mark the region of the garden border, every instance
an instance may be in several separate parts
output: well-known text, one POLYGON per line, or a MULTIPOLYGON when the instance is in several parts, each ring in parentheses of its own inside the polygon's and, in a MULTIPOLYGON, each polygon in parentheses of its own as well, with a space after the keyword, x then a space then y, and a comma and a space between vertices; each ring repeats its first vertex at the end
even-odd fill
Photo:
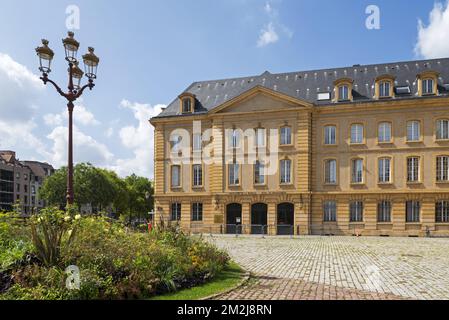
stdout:
POLYGON ((248 282, 251 277, 251 273, 247 271, 245 271, 245 272, 242 279, 238 284, 231 288, 225 290, 221 292, 213 294, 209 296, 198 299, 200 300, 216 300, 219 296, 224 295, 239 288, 243 286, 248 282))

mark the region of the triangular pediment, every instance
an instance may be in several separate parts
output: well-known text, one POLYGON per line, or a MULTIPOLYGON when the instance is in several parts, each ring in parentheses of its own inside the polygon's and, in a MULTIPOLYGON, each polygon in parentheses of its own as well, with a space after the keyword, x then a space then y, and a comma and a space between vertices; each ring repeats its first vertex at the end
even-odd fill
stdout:
POLYGON ((262 87, 256 87, 229 101, 213 110, 213 113, 244 113, 261 112, 281 110, 289 110, 308 109, 313 106, 308 102, 296 99, 281 93, 262 87))

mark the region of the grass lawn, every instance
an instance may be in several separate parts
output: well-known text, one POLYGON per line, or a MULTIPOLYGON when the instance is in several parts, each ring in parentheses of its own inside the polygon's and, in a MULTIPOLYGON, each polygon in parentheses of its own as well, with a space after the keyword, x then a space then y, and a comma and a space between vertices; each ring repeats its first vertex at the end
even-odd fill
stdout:
POLYGON ((220 293, 237 285, 241 280, 243 278, 244 272, 235 262, 231 262, 227 268, 222 272, 216 276, 213 280, 207 283, 200 286, 195 287, 188 289, 184 289, 174 293, 166 294, 153 297, 151 300, 197 300, 211 295, 220 293))

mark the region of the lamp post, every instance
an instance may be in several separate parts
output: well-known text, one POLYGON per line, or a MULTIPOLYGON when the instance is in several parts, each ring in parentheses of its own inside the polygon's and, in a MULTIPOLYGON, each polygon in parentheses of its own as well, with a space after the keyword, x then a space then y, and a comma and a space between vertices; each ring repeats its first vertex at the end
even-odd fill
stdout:
POLYGON ((73 32, 68 32, 68 37, 62 40, 65 51, 65 58, 68 63, 68 73, 69 77, 68 86, 68 91, 64 92, 55 82, 47 77, 51 71, 51 64, 55 53, 48 47, 49 41, 44 39, 42 41, 42 46, 36 48, 35 50, 39 58, 40 70, 42 74, 41 80, 46 84, 50 83, 55 87, 56 91, 68 101, 67 105, 69 122, 68 129, 68 162, 67 185, 67 192, 66 197, 68 205, 72 205, 74 201, 73 176, 73 112, 74 106, 73 102, 77 100, 83 93, 86 88, 93 89, 96 76, 99 59, 94 53, 94 48, 88 47, 88 53, 82 56, 85 67, 85 73, 78 67, 77 54, 79 47, 79 42, 75 40, 73 32), (88 79, 88 83, 81 87, 81 80, 84 74, 88 79))

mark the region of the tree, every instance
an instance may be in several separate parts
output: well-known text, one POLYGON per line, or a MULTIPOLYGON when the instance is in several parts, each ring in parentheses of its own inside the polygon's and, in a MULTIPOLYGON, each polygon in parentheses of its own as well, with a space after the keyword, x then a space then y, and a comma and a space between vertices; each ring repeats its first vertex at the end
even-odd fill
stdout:
POLYGON ((124 180, 127 186, 129 198, 128 213, 130 219, 134 217, 140 217, 144 216, 153 209, 154 203, 153 199, 154 191, 153 185, 152 181, 144 177, 140 177, 134 174, 127 177, 124 180))

